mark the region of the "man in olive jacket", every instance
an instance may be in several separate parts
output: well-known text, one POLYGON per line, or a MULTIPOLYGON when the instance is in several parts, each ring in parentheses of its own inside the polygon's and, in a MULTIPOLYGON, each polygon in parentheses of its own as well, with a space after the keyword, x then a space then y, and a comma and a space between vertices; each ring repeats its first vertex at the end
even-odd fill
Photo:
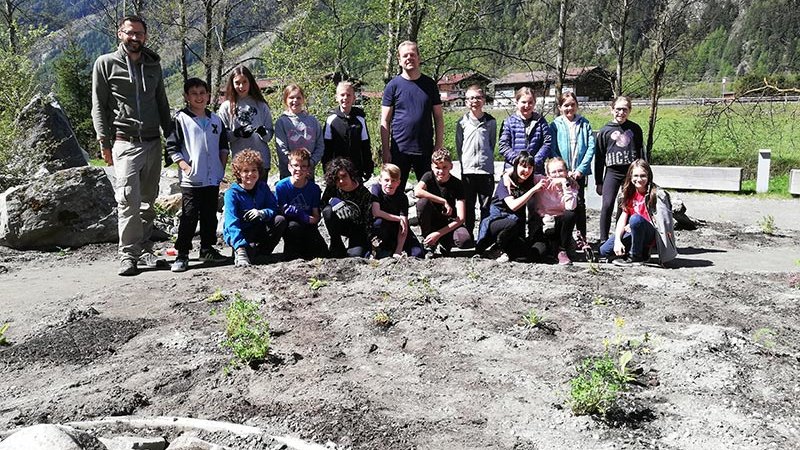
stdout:
POLYGON ((164 86, 159 55, 144 46, 147 39, 147 26, 140 17, 128 16, 120 20, 117 35, 121 43, 115 52, 102 55, 95 61, 92 77, 92 118, 104 161, 115 169, 115 195, 118 205, 118 221, 120 264, 118 275, 137 275, 139 263, 154 267, 165 261, 154 256, 151 236, 155 214, 153 203, 158 193, 162 154, 160 129, 167 136, 171 125, 169 107, 164 86))

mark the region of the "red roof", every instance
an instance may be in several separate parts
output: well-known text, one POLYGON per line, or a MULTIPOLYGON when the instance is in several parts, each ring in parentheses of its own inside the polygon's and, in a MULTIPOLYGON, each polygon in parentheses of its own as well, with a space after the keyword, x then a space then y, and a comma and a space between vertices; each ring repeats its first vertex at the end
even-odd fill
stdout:
POLYGON ((466 72, 466 73, 447 75, 443 76, 437 83, 439 85, 447 85, 456 84, 465 79, 470 77, 470 76, 474 75, 474 72, 466 72))
MULTIPOLYGON (((556 76, 554 71, 532 71, 526 72, 511 73, 494 81, 494 85, 502 85, 517 84, 532 83, 555 80, 556 76)), ((573 81, 581 76, 598 68, 600 66, 589 66, 585 67, 576 67, 565 69, 565 81, 573 81)))

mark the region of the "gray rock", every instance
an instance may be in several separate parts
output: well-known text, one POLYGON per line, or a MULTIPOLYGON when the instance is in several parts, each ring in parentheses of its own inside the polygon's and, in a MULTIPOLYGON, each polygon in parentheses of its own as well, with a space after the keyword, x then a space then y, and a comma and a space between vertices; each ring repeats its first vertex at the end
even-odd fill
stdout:
POLYGON ((207 442, 196 437, 188 435, 183 435, 170 442, 167 450, 227 450, 225 447, 207 442))
POLYGON ((166 440, 162 437, 148 437, 126 436, 119 436, 112 438, 99 438, 100 441, 106 446, 108 450, 164 450, 167 445, 166 440))
POLYGON ((44 96, 36 95, 20 113, 17 119, 17 125, 23 130, 23 135, 17 146, 20 159, 25 160, 24 164, 33 169, 32 174, 46 174, 67 168, 84 166, 88 165, 88 155, 80 146, 74 134, 68 118, 55 98, 52 93, 44 96))
POLYGON ((94 437, 81 431, 66 426, 46 424, 39 424, 21 429, 0 442, 0 450, 107 450, 107 447, 94 437))
POLYGON ((76 247, 91 243, 117 242, 117 223, 116 204, 112 187, 102 168, 86 166, 62 170, 20 186, 10 188, 0 195, 0 244, 19 249, 51 249, 57 247, 76 247))

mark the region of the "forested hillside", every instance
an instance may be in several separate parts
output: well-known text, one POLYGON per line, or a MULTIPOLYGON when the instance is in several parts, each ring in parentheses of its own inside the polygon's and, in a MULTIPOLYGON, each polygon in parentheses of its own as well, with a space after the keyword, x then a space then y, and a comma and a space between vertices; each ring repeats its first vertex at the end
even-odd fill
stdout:
MULTIPOLYGON (((613 91, 651 100, 646 133, 648 148, 652 148, 657 118, 657 100, 665 95, 720 96, 720 79, 727 78, 727 90, 743 91, 763 85, 765 76, 776 88, 788 87, 795 94, 800 83, 800 0, 500 0, 493 2, 454 0, 65 0, 6 0, 3 7, 0 28, 0 79, 5 80, 0 109, 0 169, 8 158, 16 114, 34 93, 54 90, 71 119, 81 142, 93 147, 93 133, 89 116, 90 66, 96 56, 116 46, 116 20, 126 14, 141 14, 149 24, 148 45, 160 52, 170 94, 177 105, 182 81, 187 75, 203 77, 214 87, 222 85, 229 70, 239 63, 248 64, 259 77, 273 78, 277 86, 290 81, 302 84, 310 95, 309 111, 318 115, 327 109, 333 86, 329 80, 343 77, 364 81, 366 90, 379 91, 386 80, 396 73, 395 48, 406 39, 420 42, 424 72, 436 78, 451 73, 479 71, 494 79, 513 71, 548 70, 557 73, 574 66, 601 65, 614 75, 609 80, 613 91)), ((761 92, 771 94, 783 92, 772 88, 761 92)))
POLYGON ((138 13, 147 18, 151 26, 151 44, 163 53, 167 73, 182 72, 184 66, 199 62, 212 81, 237 61, 250 57, 272 76, 295 72, 337 72, 376 83, 387 76, 387 51, 406 38, 420 41, 427 73, 438 76, 464 70, 478 70, 495 77, 514 70, 557 69, 560 27, 563 23, 563 66, 602 65, 614 72, 622 64, 623 90, 646 93, 652 65, 667 52, 666 79, 684 82, 706 81, 752 73, 798 72, 800 0, 572 0, 475 2, 432 0, 302 0, 296 3, 277 0, 73 0, 11 0, 6 2, 1 29, 4 47, 9 47, 33 26, 45 29, 44 45, 34 47, 45 64, 70 42, 77 42, 91 59, 112 46, 114 19, 125 13, 138 13))

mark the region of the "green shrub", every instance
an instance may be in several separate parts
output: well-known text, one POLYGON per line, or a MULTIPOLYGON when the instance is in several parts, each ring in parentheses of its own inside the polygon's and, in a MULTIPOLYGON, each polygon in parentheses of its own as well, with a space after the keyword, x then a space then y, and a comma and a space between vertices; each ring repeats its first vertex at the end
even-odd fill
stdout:
POLYGON ((622 353, 616 362, 608 353, 601 357, 583 359, 577 370, 577 374, 570 382, 569 403, 574 414, 579 415, 596 414, 603 415, 616 404, 619 393, 628 390, 627 384, 631 378, 628 371, 627 365, 632 357, 632 353, 628 351, 622 353))
POLYGON ((234 300, 225 311, 226 323, 226 338, 221 345, 232 350, 236 359, 236 363, 252 364, 264 360, 268 353, 270 344, 269 324, 258 312, 259 306, 254 302, 244 299, 237 293, 234 300))

